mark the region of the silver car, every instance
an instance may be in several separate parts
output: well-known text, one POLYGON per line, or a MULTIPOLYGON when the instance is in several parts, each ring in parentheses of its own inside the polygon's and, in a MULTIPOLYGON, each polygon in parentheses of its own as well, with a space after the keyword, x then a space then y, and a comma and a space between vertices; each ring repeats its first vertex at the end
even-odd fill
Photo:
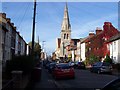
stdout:
POLYGON ((106 62, 95 62, 97 63, 93 64, 90 70, 92 72, 97 72, 98 74, 103 73, 110 73, 111 75, 112 71, 112 65, 106 62))

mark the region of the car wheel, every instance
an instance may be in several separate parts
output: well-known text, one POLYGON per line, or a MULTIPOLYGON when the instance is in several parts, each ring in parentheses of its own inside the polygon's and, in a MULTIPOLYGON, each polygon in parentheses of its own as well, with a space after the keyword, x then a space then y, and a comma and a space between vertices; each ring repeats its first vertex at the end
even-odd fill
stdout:
POLYGON ((97 73, 100 74, 101 72, 99 69, 97 73))

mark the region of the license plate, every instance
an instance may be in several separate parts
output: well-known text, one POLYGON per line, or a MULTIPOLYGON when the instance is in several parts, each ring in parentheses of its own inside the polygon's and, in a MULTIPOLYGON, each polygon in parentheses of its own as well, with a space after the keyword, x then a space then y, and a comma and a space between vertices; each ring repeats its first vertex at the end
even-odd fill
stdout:
POLYGON ((67 69, 65 69, 64 72, 69 72, 69 70, 67 69))

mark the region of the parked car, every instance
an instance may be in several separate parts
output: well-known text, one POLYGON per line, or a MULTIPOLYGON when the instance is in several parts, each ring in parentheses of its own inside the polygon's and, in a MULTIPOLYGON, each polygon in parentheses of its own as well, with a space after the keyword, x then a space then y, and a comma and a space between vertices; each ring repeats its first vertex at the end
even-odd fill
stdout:
POLYGON ((103 73, 112 73, 112 65, 110 63, 104 62, 97 62, 91 66, 90 71, 93 72, 97 72, 98 74, 103 73))
POLYGON ((78 61, 77 66, 76 68, 81 69, 85 69, 86 67, 85 68, 85 63, 83 62, 79 62, 78 61))
POLYGON ((53 62, 49 64, 48 68, 48 72, 50 72, 50 73, 54 70, 56 63, 57 62, 53 62))
POLYGON ((73 61, 68 63, 70 65, 68 66, 74 67, 75 63, 73 61))
POLYGON ((50 63, 51 63, 53 62, 49 61, 45 64, 45 68, 48 69, 50 63))
POLYGON ((67 63, 58 63, 60 64, 56 64, 55 69, 53 71, 53 76, 57 79, 61 78, 65 78, 69 77, 70 78, 74 78, 75 76, 74 68, 68 65, 70 64, 67 63))
POLYGON ((118 78, 114 80, 113 80, 104 86, 101 90, 120 90, 120 77, 118 78))

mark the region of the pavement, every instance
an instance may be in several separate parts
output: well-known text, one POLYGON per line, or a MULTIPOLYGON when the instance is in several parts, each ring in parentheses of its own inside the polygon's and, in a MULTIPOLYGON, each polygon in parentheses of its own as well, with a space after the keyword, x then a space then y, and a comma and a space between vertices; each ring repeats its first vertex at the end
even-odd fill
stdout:
POLYGON ((43 68, 42 69, 41 75, 40 78, 42 78, 38 81, 30 81, 28 85, 25 90, 36 90, 40 89, 38 90, 49 89, 53 89, 51 90, 55 89, 53 90, 59 90, 56 88, 58 88, 56 83, 51 74, 47 74, 47 70, 43 68))

